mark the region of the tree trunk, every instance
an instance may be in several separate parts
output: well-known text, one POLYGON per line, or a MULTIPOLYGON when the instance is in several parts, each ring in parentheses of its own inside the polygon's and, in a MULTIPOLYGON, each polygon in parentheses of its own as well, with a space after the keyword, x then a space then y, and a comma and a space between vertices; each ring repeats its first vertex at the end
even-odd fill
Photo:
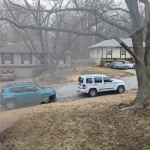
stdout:
POLYGON ((150 78, 147 78, 147 73, 144 71, 146 70, 141 67, 142 66, 136 65, 136 69, 138 84, 138 91, 136 97, 136 98, 133 103, 136 107, 143 108, 147 106, 148 105, 149 105, 150 92, 148 87, 148 83, 150 80, 150 78))
MULTIPOLYGON (((136 71, 138 83, 138 90, 136 98, 133 102, 132 105, 139 108, 145 108, 149 106, 150 104, 150 65, 145 61, 145 57, 149 57, 146 55, 148 55, 147 50, 148 50, 150 46, 150 42, 146 41, 146 45, 147 44, 145 48, 143 48, 143 31, 140 31, 138 32, 132 36, 133 45, 133 49, 136 53, 141 59, 142 60, 142 64, 136 63, 136 71)), ((150 40, 150 38, 149 38, 146 40, 150 40)), ((146 33, 150 35, 148 32, 146 33)))

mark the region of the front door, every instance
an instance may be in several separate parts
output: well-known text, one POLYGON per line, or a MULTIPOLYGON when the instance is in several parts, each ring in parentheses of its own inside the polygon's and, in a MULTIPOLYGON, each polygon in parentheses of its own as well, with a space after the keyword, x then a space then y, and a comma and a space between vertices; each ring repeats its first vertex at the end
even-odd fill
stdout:
POLYGON ((26 92, 24 88, 25 87, 14 87, 16 88, 11 88, 11 89, 13 92, 16 100, 18 104, 25 104, 27 101, 26 102, 27 98, 26 92))
POLYGON ((103 77, 103 87, 104 91, 110 91, 114 90, 114 83, 111 81, 113 80, 109 80, 111 79, 107 77, 103 77))
POLYGON ((33 86, 27 86, 25 87, 26 95, 26 100, 29 105, 31 104, 35 104, 39 102, 40 96, 39 96, 37 91, 39 90, 35 87, 33 86))

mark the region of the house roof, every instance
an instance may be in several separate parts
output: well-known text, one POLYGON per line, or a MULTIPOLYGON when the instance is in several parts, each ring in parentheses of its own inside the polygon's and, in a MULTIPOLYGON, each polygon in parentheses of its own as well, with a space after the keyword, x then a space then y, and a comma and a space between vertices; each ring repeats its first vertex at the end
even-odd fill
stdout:
MULTIPOLYGON (((1 48, 0 49, 0 53, 31 53, 31 52, 28 48, 26 44, 22 41, 15 43, 5 47, 1 48)), ((34 44, 36 48, 39 53, 42 53, 40 44, 39 43, 35 43, 37 44, 34 44)), ((50 43, 48 44, 49 48, 49 52, 52 52, 53 48, 53 44, 50 43)), ((62 50, 59 46, 58 48, 57 46, 56 53, 60 53, 62 50)), ((66 51, 66 53, 70 53, 72 52, 66 51)))
MULTIPOLYGON (((114 39, 110 39, 112 40, 106 40, 91 46, 91 47, 88 48, 91 49, 101 47, 123 47, 114 39)), ((122 39, 124 38, 120 39, 129 47, 133 47, 132 40, 131 38, 122 39)), ((143 41, 143 45, 145 48, 145 44, 143 41)))

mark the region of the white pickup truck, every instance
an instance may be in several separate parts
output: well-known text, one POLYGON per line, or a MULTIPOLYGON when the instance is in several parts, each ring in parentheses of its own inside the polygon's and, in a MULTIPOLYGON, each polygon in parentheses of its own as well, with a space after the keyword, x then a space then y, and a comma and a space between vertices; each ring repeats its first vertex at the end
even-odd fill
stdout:
POLYGON ((124 93, 125 89, 125 85, 124 81, 116 79, 110 78, 108 76, 100 74, 91 74, 87 75, 81 75, 78 80, 77 90, 78 92, 87 93, 92 97, 96 96, 98 92, 111 91, 117 91, 119 93, 124 93))

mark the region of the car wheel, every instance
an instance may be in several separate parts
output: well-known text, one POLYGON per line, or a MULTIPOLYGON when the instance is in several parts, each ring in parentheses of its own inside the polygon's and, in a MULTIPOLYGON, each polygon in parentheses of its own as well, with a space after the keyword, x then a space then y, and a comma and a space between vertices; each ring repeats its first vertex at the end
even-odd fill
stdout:
POLYGON ((97 90, 95 89, 90 89, 89 93, 88 93, 90 97, 95 97, 97 94, 97 90))
POLYGON ((42 103, 46 104, 49 103, 50 99, 48 95, 46 95, 42 97, 42 103))
POLYGON ((125 87, 123 86, 119 86, 117 89, 117 93, 122 94, 120 93, 124 93, 125 89, 125 87))
POLYGON ((7 108, 10 109, 14 109, 16 106, 16 104, 14 100, 7 100, 6 105, 7 108))

